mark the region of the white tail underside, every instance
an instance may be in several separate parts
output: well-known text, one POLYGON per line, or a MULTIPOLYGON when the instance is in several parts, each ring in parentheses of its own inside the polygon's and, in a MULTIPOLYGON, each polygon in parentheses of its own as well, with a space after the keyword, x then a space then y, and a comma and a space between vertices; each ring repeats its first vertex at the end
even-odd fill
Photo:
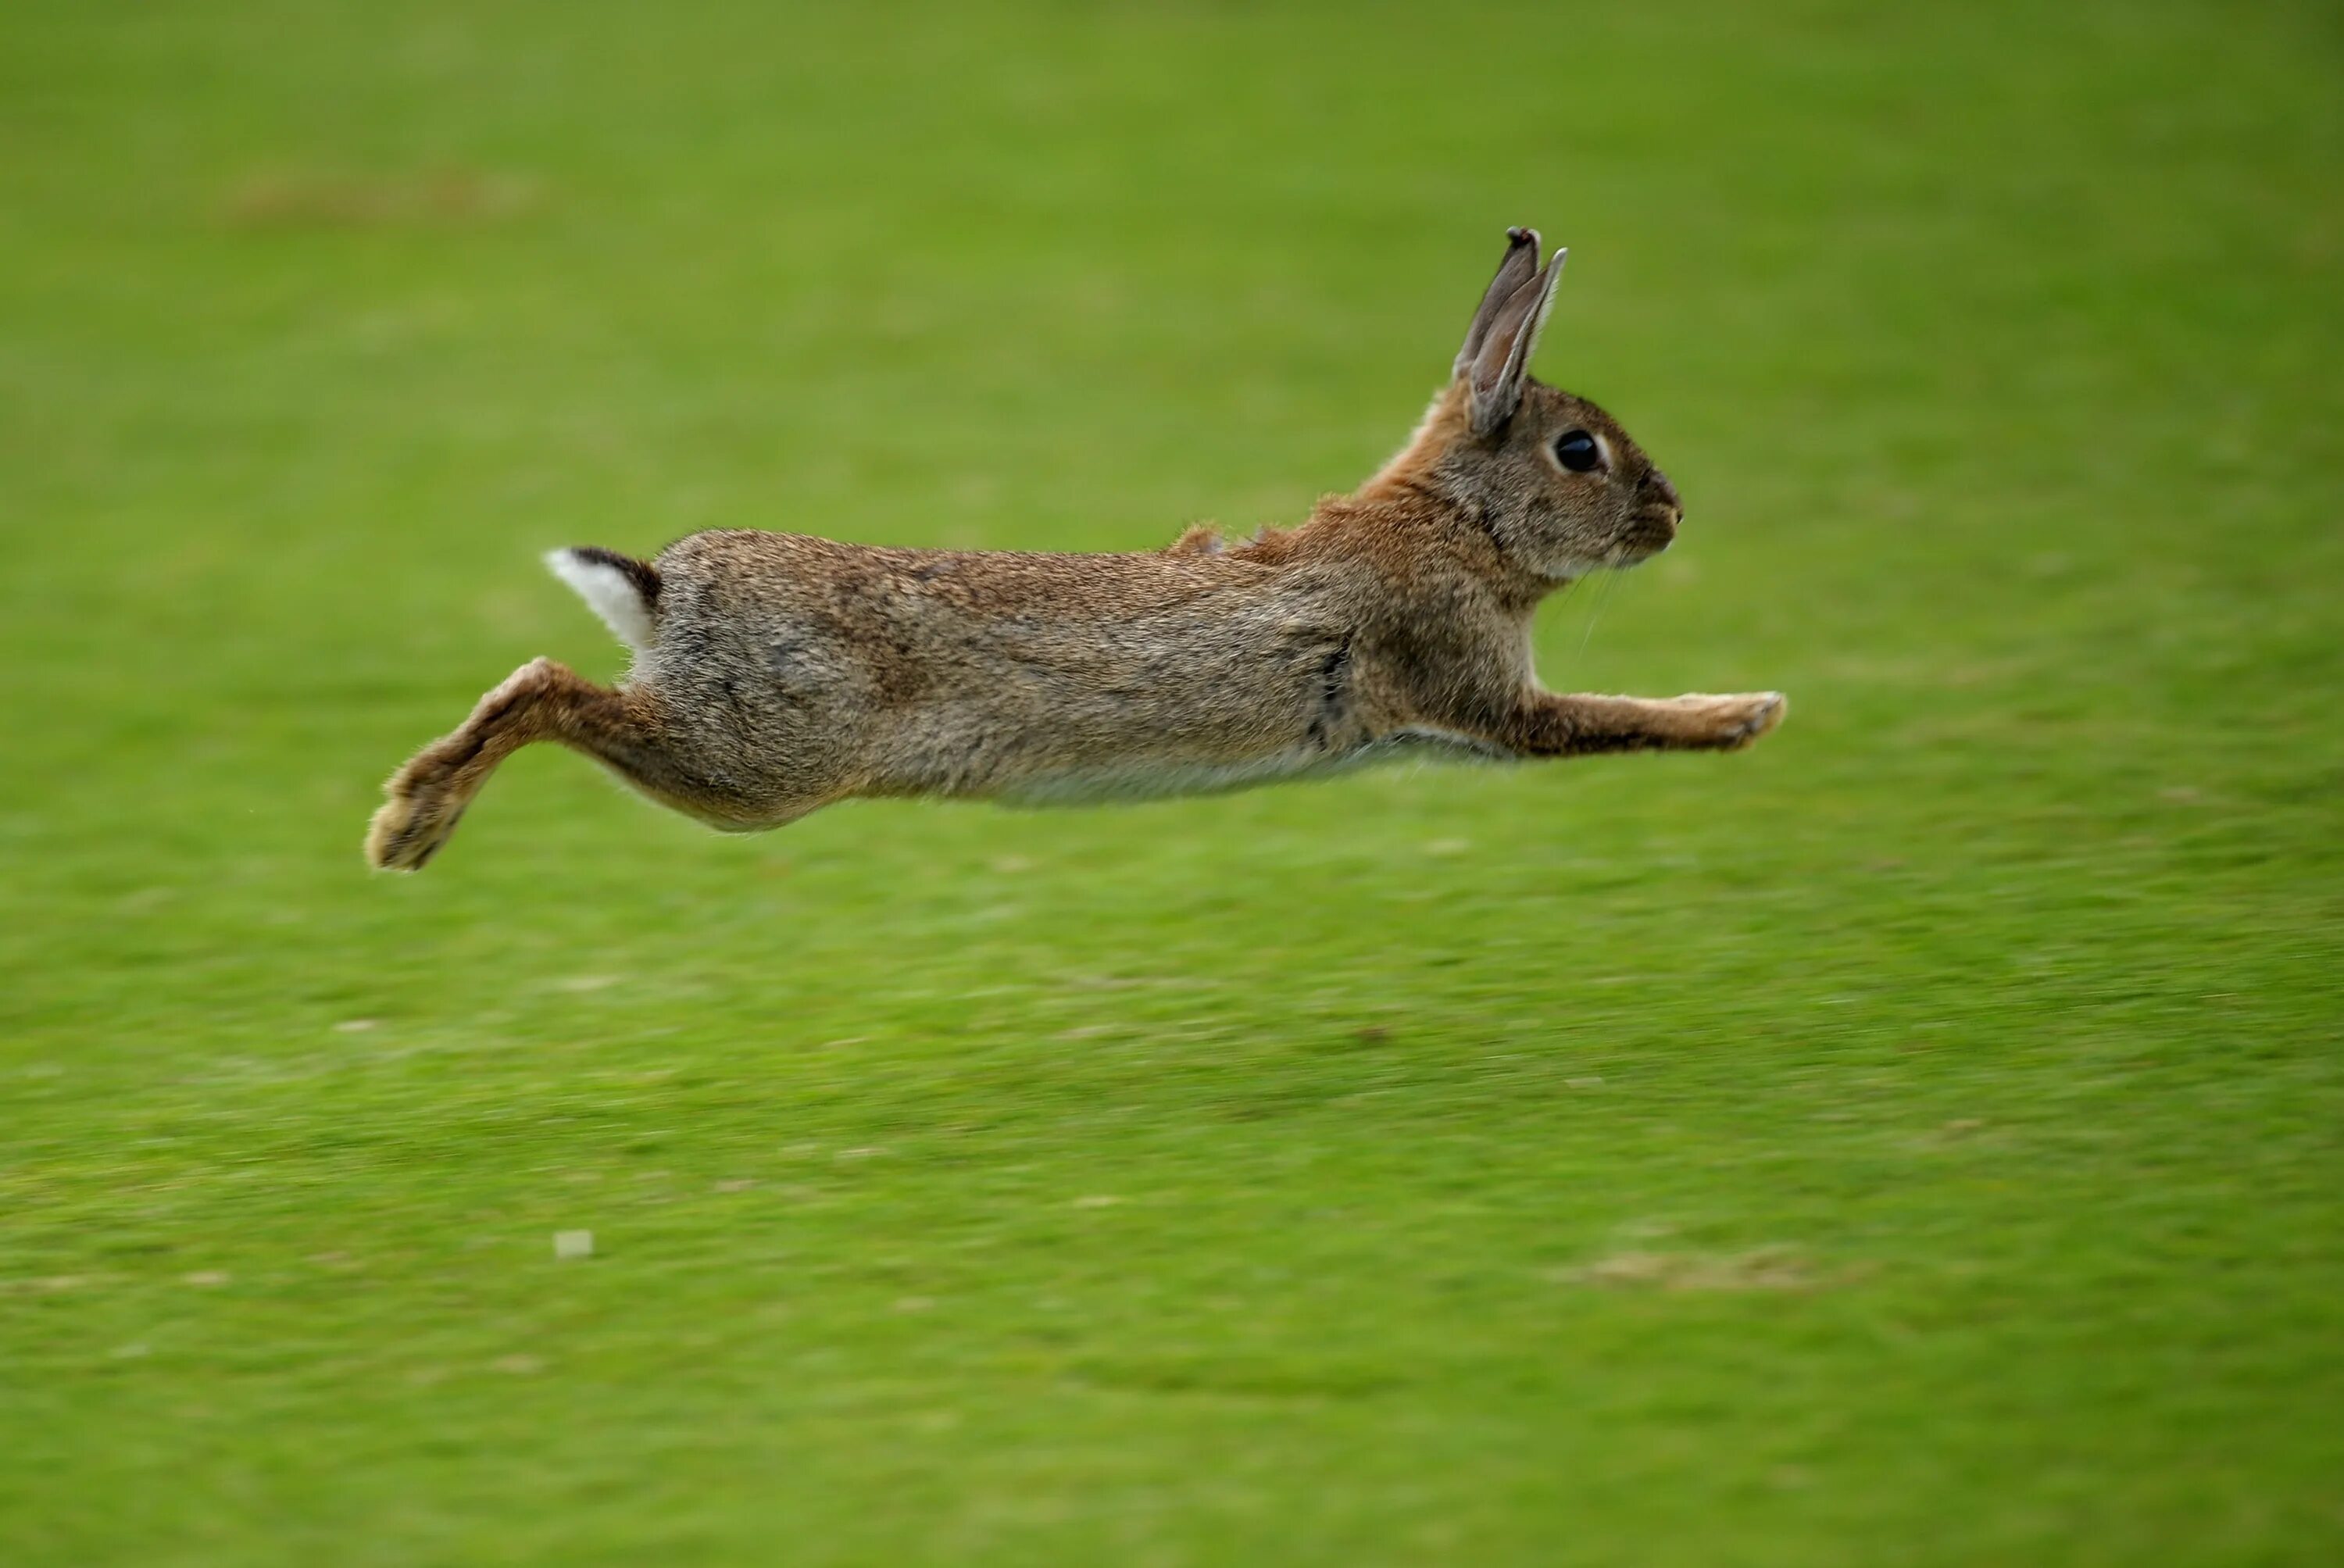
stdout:
POLYGON ((650 648, 655 639, 655 627, 651 612, 626 574, 608 564, 581 558, 573 549, 552 550, 545 558, 550 569, 563 582, 572 588, 621 641, 640 652, 650 648))

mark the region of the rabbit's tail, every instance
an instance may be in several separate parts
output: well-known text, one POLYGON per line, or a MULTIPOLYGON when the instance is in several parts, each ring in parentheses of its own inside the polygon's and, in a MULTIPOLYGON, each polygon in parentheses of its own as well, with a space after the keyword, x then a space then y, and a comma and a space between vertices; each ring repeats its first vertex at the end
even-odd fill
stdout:
POLYGON ((551 551, 544 558, 553 572, 579 594, 621 641, 638 652, 648 650, 656 639, 656 612, 662 583, 661 574, 652 564, 604 548, 569 547, 551 551))

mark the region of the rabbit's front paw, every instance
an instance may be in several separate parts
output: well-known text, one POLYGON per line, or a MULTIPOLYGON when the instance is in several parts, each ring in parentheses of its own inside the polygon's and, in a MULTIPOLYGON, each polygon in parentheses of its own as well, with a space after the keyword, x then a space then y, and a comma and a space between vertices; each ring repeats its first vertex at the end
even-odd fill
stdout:
POLYGON ((1679 698, 1694 723, 1691 744, 1704 749, 1732 750, 1743 748, 1776 726, 1787 710, 1787 699, 1782 693, 1763 693, 1679 698))
POLYGON ((1728 700, 1732 705, 1729 735, 1724 744, 1730 748, 1746 746, 1778 725, 1787 711, 1787 697, 1781 693, 1770 692, 1740 695, 1728 700))

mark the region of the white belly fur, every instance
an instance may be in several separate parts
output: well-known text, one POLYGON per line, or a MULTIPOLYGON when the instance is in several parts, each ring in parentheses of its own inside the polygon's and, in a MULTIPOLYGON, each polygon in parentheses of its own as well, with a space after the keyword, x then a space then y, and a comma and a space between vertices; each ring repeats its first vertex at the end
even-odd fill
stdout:
POLYGON ((1509 754, 1468 736, 1426 726, 1401 731, 1340 753, 1306 746, 1235 763, 1189 763, 1151 759, 1122 764, 1059 770, 1030 775, 1001 788, 994 798, 1015 805, 1046 806, 1156 799, 1231 791, 1276 781, 1339 774, 1382 764, 1438 755, 1473 761, 1511 760, 1509 754))

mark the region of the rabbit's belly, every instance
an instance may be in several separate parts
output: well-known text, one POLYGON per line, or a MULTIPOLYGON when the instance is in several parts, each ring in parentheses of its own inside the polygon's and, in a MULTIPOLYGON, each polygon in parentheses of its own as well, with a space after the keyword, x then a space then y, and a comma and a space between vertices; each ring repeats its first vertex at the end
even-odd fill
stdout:
POLYGON ((1363 764, 1369 747, 1344 753, 1300 748, 1236 763, 1186 763, 1154 760, 1053 770, 1029 774, 1002 786, 995 797, 1012 804, 1056 805, 1164 798, 1231 791, 1276 781, 1349 771, 1363 764))
POLYGON ((1038 772, 1001 785, 994 797, 1010 804, 1046 806, 1155 799, 1235 791, 1264 784, 1344 774, 1383 764, 1440 756, 1474 760, 1507 760, 1508 754, 1468 736, 1428 728, 1410 728, 1338 751, 1320 746, 1300 746, 1239 762, 1185 763, 1171 759, 1147 759, 1038 772))

